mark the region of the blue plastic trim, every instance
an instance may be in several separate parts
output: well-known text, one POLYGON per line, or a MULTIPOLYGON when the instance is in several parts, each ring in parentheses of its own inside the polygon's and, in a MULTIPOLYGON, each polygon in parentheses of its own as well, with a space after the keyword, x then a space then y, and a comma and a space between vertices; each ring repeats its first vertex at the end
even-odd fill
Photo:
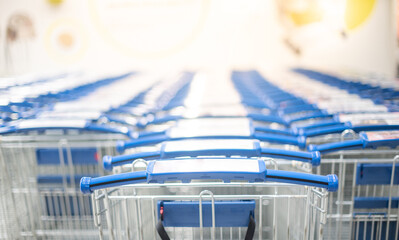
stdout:
MULTIPOLYGON (((69 175, 65 176, 61 175, 38 175, 37 178, 37 183, 40 184, 46 185, 51 184, 55 184, 59 185, 63 183, 64 180, 64 178, 69 185, 71 182, 71 176, 69 175)), ((73 175, 73 178, 75 182, 75 184, 79 184, 81 178, 85 176, 81 175, 73 175)), ((99 175, 91 175, 92 178, 99 177, 99 175)))
POLYGON ((147 171, 140 171, 138 172, 132 172, 112 175, 95 178, 87 177, 83 177, 80 182, 80 186, 81 192, 86 194, 91 193, 95 190, 100 189, 111 187, 120 186, 130 184, 138 183, 147 182, 147 171))
POLYGON ((119 141, 117 142, 116 147, 117 151, 121 153, 125 151, 126 149, 133 148, 141 146, 152 145, 160 143, 164 141, 170 140, 170 138, 166 135, 155 135, 155 136, 143 138, 141 139, 136 139, 128 141, 119 141))
POLYGON ((241 172, 237 171, 233 172, 214 171, 198 172, 161 172, 153 173, 154 165, 158 162, 154 161, 148 162, 147 171, 125 173, 101 177, 96 178, 84 177, 81 179, 80 186, 82 193, 91 193, 93 190, 144 182, 151 183, 163 183, 166 181, 180 181, 184 183, 187 183, 194 179, 220 179, 227 183, 234 180, 253 182, 260 182, 269 181, 280 182, 318 187, 325 188, 329 191, 336 191, 338 188, 338 179, 336 175, 332 175, 322 176, 304 173, 293 172, 274 170, 267 170, 264 161, 260 160, 251 160, 253 161, 257 161, 259 167, 257 172, 241 172))
MULTIPOLYGON (((358 164, 357 166, 356 185, 389 185, 391 181, 392 164, 388 163, 368 163, 366 164, 358 164)), ((395 164, 395 173, 393 184, 399 184, 399 164, 395 164)))
POLYGON ((339 125, 343 125, 343 123, 333 120, 329 119, 330 120, 324 120, 318 121, 314 123, 305 125, 299 125, 293 124, 293 126, 291 126, 292 132, 297 135, 303 135, 303 132, 313 129, 325 127, 330 126, 339 125))
MULTIPOLYGON (((160 213, 161 206, 163 210, 163 225, 166 227, 200 227, 199 218, 199 201, 158 201, 158 218, 161 218, 160 213)), ((256 204, 254 200, 238 200, 234 201, 215 201, 215 227, 247 227, 249 223, 249 216, 254 216, 256 204)), ((212 227, 212 202, 204 200, 202 204, 203 227, 212 227)))
POLYGON ((169 116, 165 116, 160 118, 155 118, 151 121, 147 122, 147 124, 145 126, 157 124, 161 124, 171 121, 176 121, 184 118, 183 116, 167 115, 169 116))
POLYGON ((322 188, 326 188, 329 192, 334 192, 338 190, 338 177, 334 174, 329 175, 325 176, 316 175, 304 173, 284 171, 279 170, 275 170, 267 169, 267 181, 279 182, 288 183, 318 187, 322 188))
POLYGON ((267 133, 278 134, 291 136, 295 136, 297 134, 295 134, 289 129, 276 129, 268 127, 260 126, 255 126, 254 129, 254 131, 262 132, 267 133))
POLYGON ((125 135, 130 136, 130 132, 128 128, 126 127, 117 127, 102 125, 91 124, 90 122, 87 122, 85 126, 81 128, 81 127, 62 126, 52 127, 39 127, 23 128, 19 128, 18 125, 5 127, 0 129, 0 134, 5 134, 16 133, 33 131, 37 131, 54 130, 54 129, 59 130, 71 130, 92 131, 99 132, 112 133, 116 133, 125 135))
POLYGON ((310 163, 314 166, 319 166, 320 164, 321 156, 320 152, 316 151, 312 152, 308 152, 292 151, 280 149, 266 148, 261 148, 262 156, 267 157, 282 159, 294 160, 299 161, 310 163))
POLYGON ((160 154, 159 150, 154 152, 142 152, 125 155, 115 156, 113 157, 108 155, 103 157, 103 165, 104 169, 111 172, 113 167, 131 163, 135 160, 138 159, 151 160, 160 159, 160 154))
MULTIPOLYGON (((98 156, 96 148, 70 148, 71 158, 73 165, 98 165, 98 156)), ((60 149, 56 148, 40 148, 36 150, 36 157, 38 165, 61 165, 60 156, 60 149)), ((64 160, 64 164, 68 164, 68 155, 66 149, 62 149, 63 158, 64 160)))
POLYGON ((281 116, 289 114, 302 112, 309 111, 320 110, 318 107, 313 104, 306 103, 304 104, 303 104, 291 106, 286 107, 279 110, 279 115, 281 116))
POLYGON ((322 154, 344 150, 355 149, 360 149, 364 148, 366 142, 362 139, 357 139, 355 140, 354 140, 339 142, 330 143, 317 145, 312 145, 312 144, 307 147, 308 151, 318 151, 322 154))
POLYGON ((338 125, 333 125, 317 128, 310 129, 305 131, 301 131, 301 135, 308 137, 312 137, 317 136, 331 134, 337 133, 341 133, 346 130, 351 128, 352 127, 350 123, 349 122, 344 124, 338 125))
POLYGON ((292 136, 288 136, 276 134, 262 133, 255 132, 253 137, 256 139, 260 140, 260 141, 277 143, 284 144, 288 144, 298 146, 301 148, 305 148, 306 146, 306 139, 303 138, 305 137, 299 136, 300 137, 292 136))
MULTIPOLYGON (((354 200, 354 208, 357 209, 387 209, 389 204, 389 197, 355 197, 354 200)), ((399 206, 399 197, 392 197, 391 200, 391 208, 398 208, 399 206)))
POLYGON ((307 120, 313 119, 317 119, 322 118, 322 119, 329 118, 333 118, 334 116, 333 114, 329 114, 321 111, 315 111, 314 113, 310 113, 298 116, 292 117, 288 116, 284 118, 284 120, 288 126, 294 123, 295 122, 307 120))
POLYGON ((247 116, 247 117, 252 119, 252 120, 264 122, 273 122, 278 123, 284 125, 286 125, 286 122, 278 116, 271 115, 267 115, 256 113, 249 113, 247 116))

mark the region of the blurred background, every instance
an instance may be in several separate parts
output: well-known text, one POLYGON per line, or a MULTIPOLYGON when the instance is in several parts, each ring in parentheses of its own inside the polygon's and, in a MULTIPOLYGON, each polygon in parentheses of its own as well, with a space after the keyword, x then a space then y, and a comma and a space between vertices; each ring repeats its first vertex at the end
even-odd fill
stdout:
POLYGON ((237 69, 257 69, 296 66, 308 67, 331 71, 349 72, 353 74, 372 74, 393 80, 397 74, 398 45, 397 16, 397 0, 250 0, 104 0, 100 1, 90 0, 0 0, 0 76, 12 76, 35 72, 75 70, 129 69, 140 70, 179 69, 198 70, 218 68, 237 69))
MULTIPOLYGON (((148 190, 135 191, 101 193, 100 189, 130 181, 142 180, 147 177, 119 179, 90 185, 90 179, 115 174, 146 168, 143 162, 135 168, 134 159, 161 160, 166 152, 179 152, 175 157, 208 157, 213 154, 220 158, 238 157, 268 159, 267 178, 272 181, 304 184, 339 192, 327 195, 326 190, 305 187, 280 190, 274 187, 259 192, 258 184, 242 188, 241 183, 230 190, 220 186, 234 186, 241 176, 226 180, 224 185, 212 185, 208 171, 204 171, 204 190, 214 189, 215 196, 234 194, 237 199, 257 198, 257 209, 246 215, 244 228, 250 228, 254 218, 259 224, 253 232, 258 239, 319 239, 323 237, 333 239, 399 239, 399 170, 399 98, 399 33, 398 0, 0 0, 0 239, 99 239, 103 234, 113 239, 157 239, 156 210, 163 222, 163 205, 155 202, 169 193, 171 197, 195 194, 185 177, 192 173, 178 174, 189 191, 179 187, 149 186, 148 193, 153 194, 147 203, 136 202, 148 190), (296 172, 279 175, 270 171, 277 168, 296 172), (103 202, 124 196, 123 204, 103 202), (301 173, 336 176, 312 178, 301 173), (181 140, 170 149, 166 143, 181 140), (193 144, 192 139, 205 140, 193 144), (94 191, 94 195, 82 195, 94 191)), ((187 233, 186 239, 195 239, 197 232, 174 226, 173 236, 187 233)), ((231 223, 221 236, 241 235, 246 232, 231 223)), ((199 230, 207 235, 215 230, 200 226, 199 230)), ((205 161, 199 166, 215 169, 205 161)))

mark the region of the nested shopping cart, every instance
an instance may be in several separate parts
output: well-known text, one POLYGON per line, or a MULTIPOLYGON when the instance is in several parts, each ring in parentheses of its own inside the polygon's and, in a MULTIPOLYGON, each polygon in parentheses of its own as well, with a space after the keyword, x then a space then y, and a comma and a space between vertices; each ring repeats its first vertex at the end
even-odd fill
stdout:
POLYGON ((2 239, 37 238, 64 238, 74 236, 86 239, 93 236, 93 230, 91 206, 90 200, 79 192, 78 187, 79 180, 83 175, 100 176, 104 175, 101 157, 110 154, 115 154, 115 144, 117 140, 125 139, 125 135, 114 133, 99 133, 89 132, 84 135, 79 135, 76 130, 66 130, 60 135, 58 130, 47 130, 47 134, 30 134, 23 136, 19 135, 1 136, 0 153, 1 210, 0 230, 2 239))
POLYGON ((399 131, 383 131, 363 132, 359 135, 349 129, 342 133, 342 141, 333 143, 309 146, 309 149, 321 151, 322 159, 319 167, 311 169, 301 164, 295 165, 302 170, 319 174, 336 174, 340 180, 340 185, 337 192, 329 195, 329 204, 327 218, 327 222, 324 233, 325 239, 397 239, 399 235, 398 220, 398 202, 399 192, 398 169, 399 151, 397 150, 399 131), (356 139, 343 141, 344 137, 348 136, 356 139))
MULTIPOLYGON (((81 190, 85 193, 92 193, 93 208, 95 224, 98 228, 100 239, 321 239, 328 206, 328 191, 335 191, 338 186, 338 180, 336 175, 323 176, 301 173, 273 170, 274 166, 266 169, 267 163, 259 159, 221 158, 175 159, 149 162, 145 171, 136 171, 97 178, 81 178, 81 190)), ((133 165, 138 164, 141 160, 137 160, 133 165)))
MULTIPOLYGON (((1 167, 1 191, 2 195, 0 213, 4 220, 0 221, 0 238, 11 239, 24 237, 31 238, 72 238, 79 239, 96 238, 92 217, 91 202, 87 196, 83 196, 78 189, 79 180, 83 176, 99 177, 105 174, 102 167, 102 156, 107 155, 115 155, 116 140, 125 140, 132 137, 132 128, 126 124, 115 124, 109 121, 104 122, 97 117, 110 105, 115 104, 119 105, 127 98, 131 99, 134 91, 129 90, 119 94, 118 98, 113 97, 111 102, 105 100, 107 96, 112 95, 112 91, 98 91, 92 96, 87 96, 69 101, 53 106, 52 111, 42 112, 34 119, 27 119, 13 122, 1 128, 0 157, 1 167), (76 105, 87 112, 74 112, 76 105), (98 104, 100 99, 106 104, 98 104)), ((120 83, 106 87, 113 90, 120 88, 120 83)), ((135 90, 140 90, 144 85, 135 90)))

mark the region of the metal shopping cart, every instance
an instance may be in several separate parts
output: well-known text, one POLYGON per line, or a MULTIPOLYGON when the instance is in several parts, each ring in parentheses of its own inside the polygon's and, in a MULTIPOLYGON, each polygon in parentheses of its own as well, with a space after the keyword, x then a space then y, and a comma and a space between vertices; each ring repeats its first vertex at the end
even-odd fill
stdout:
POLYGON ((267 169, 265 161, 256 159, 223 158, 150 161, 145 171, 139 171, 108 176, 100 178, 81 178, 81 190, 86 193, 92 193, 93 209, 95 216, 95 223, 98 228, 101 239, 257 239, 321 239, 326 213, 328 191, 335 191, 338 186, 338 180, 335 175, 323 176, 267 169), (266 183, 266 181, 282 182, 278 184, 266 183), (301 184, 294 185, 286 183, 301 184), (221 181, 211 179, 221 179, 221 181))
MULTIPOLYGON (((324 233, 326 239, 398 239, 398 209, 397 200, 399 195, 398 188, 398 155, 399 151, 395 148, 398 143, 397 131, 386 131, 364 132, 359 135, 348 129, 342 133, 342 138, 349 136, 356 139, 351 140, 313 146, 308 147, 314 150, 320 150, 322 154, 322 160, 319 167, 307 170, 319 174, 336 174, 340 180, 340 185, 337 192, 329 195, 329 203, 326 227, 324 233)), ((306 167, 301 169, 306 171, 306 167)))
POLYGON ((0 148, 0 153, 1 210, 3 215, 0 224, 1 239, 16 239, 24 237, 31 238, 71 238, 71 229, 76 238, 87 238, 94 235, 90 233, 93 229, 91 213, 91 204, 88 198, 79 193, 77 186, 79 180, 83 175, 100 176, 104 175, 101 158, 102 156, 116 153, 114 146, 117 140, 125 139, 125 135, 114 133, 87 133, 81 136, 76 129, 64 130, 60 136, 59 130, 46 130, 46 134, 11 135, 1 137, 0 148))
MULTIPOLYGON (((99 89, 95 94, 77 98, 52 107, 52 111, 40 112, 36 119, 26 119, 19 121, 15 121, 0 129, 2 136, 0 144, 0 162, 3 167, 0 179, 2 188, 1 193, 5 192, 0 211, 6 220, 0 222, 1 237, 7 238, 56 238, 79 239, 96 238, 92 219, 91 202, 87 196, 83 196, 78 190, 77 186, 82 175, 96 177, 105 175, 102 166, 102 156, 107 155, 115 155, 116 140, 125 140, 132 137, 132 127, 126 124, 117 124, 111 121, 102 122, 106 115, 99 118, 101 111, 107 110, 113 103, 119 105, 128 98, 131 99, 134 91, 119 92, 118 98, 114 97, 110 101, 106 101, 112 93, 99 89), (75 112, 72 110, 83 106, 87 112, 75 112), (98 104, 99 100, 106 104, 98 104)), ((122 82, 106 87, 116 91, 130 79, 126 79, 122 82)), ((137 92, 146 84, 136 88, 137 92)))

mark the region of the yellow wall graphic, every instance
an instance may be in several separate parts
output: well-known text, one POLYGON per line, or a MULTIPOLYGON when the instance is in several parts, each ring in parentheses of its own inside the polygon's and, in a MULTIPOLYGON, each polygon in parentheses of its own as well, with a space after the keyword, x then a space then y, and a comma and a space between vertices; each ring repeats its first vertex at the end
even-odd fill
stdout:
POLYGON ((347 0, 346 4, 345 19, 346 28, 349 30, 353 30, 359 26, 364 22, 365 22, 371 13, 375 5, 376 0, 347 0))

